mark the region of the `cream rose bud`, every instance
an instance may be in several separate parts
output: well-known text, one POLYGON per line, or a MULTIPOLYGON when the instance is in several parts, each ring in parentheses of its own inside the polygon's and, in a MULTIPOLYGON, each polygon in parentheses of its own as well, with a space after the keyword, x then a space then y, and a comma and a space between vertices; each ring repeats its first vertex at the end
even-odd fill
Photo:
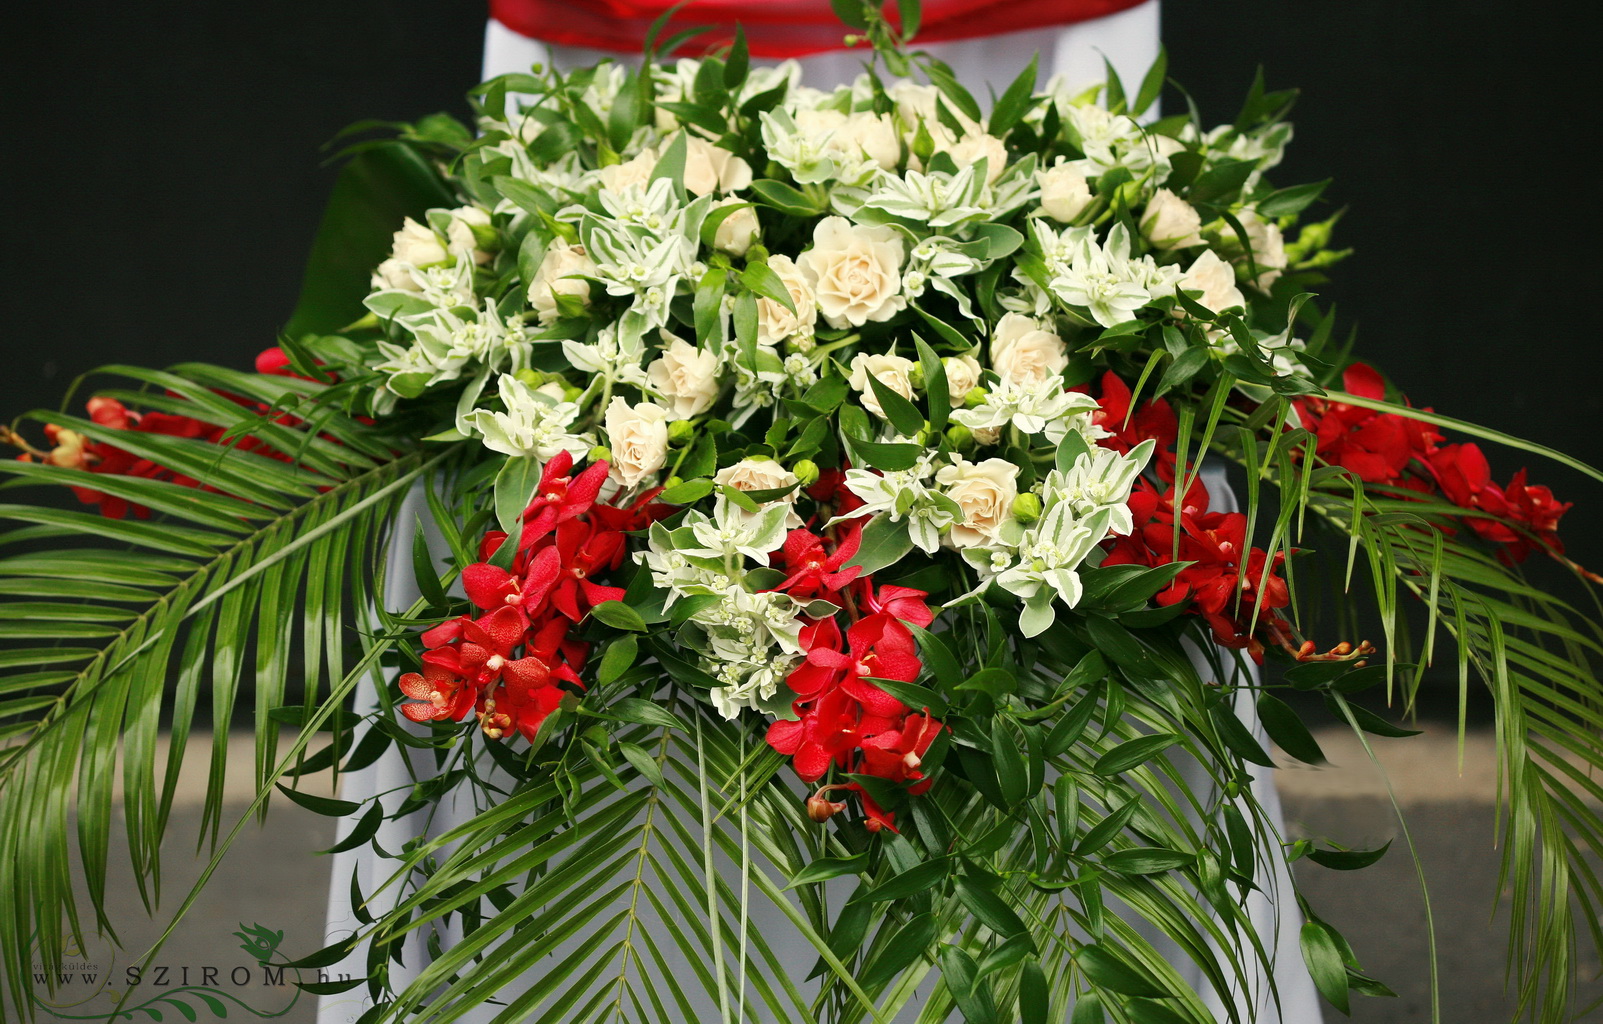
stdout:
POLYGON ((981 133, 969 135, 947 151, 959 169, 976 163, 983 158, 987 161, 986 180, 987 185, 993 184, 1007 166, 1007 151, 1001 140, 988 134, 981 133))
POLYGON ((590 286, 588 281, 571 275, 594 275, 598 269, 586 254, 582 245, 557 243, 547 249, 528 291, 528 300, 537 313, 541 323, 549 323, 558 317, 557 295, 567 295, 576 297, 587 306, 590 300, 590 286))
POLYGON ((814 228, 813 247, 799 256, 797 263, 815 297, 818 309, 832 328, 859 327, 868 321, 884 322, 906 307, 905 297, 901 293, 901 270, 904 254, 903 238, 893 227, 856 225, 839 216, 826 217, 814 228))
MULTIPOLYGON (((1247 240, 1259 275, 1253 283, 1260 289, 1266 291, 1273 285, 1288 264, 1282 234, 1277 224, 1265 220, 1254 210, 1243 210, 1239 215, 1239 220, 1247 235, 1247 240)), ((1247 263, 1244 259, 1240 264, 1244 274, 1251 274, 1247 263)))
POLYGON ((1232 308, 1243 308, 1246 304, 1245 297, 1237 286, 1234 269, 1211 249, 1207 249, 1196 258, 1177 284, 1178 288, 1188 292, 1201 292, 1194 298, 1203 306, 1214 312, 1220 312, 1232 308))
POLYGON ((647 186, 658 161, 656 151, 648 148, 630 160, 602 168, 596 173, 603 189, 611 192, 615 192, 630 186, 647 186))
POLYGON ((392 258, 399 262, 418 267, 427 267, 445 262, 448 257, 447 251, 430 228, 409 217, 404 220, 403 228, 393 234, 392 258))
POLYGON ((854 357, 851 364, 849 381, 852 387, 861 392, 864 407, 884 419, 885 414, 876 392, 869 383, 870 376, 903 397, 911 400, 913 393, 911 373, 915 364, 909 359, 891 354, 871 355, 860 353, 854 357))
POLYGON ((1093 198, 1086 179, 1062 163, 1036 172, 1036 180, 1041 192, 1040 207, 1049 217, 1061 223, 1069 223, 1078 217, 1090 204, 1093 198))
POLYGON ((848 116, 843 132, 857 153, 873 161, 883 170, 895 170, 901 159, 901 142, 895 125, 890 115, 859 112, 848 116))
POLYGON ((789 338, 812 337, 817 316, 817 309, 812 290, 804 274, 790 257, 782 255, 770 255, 767 261, 768 267, 781 279, 795 307, 794 313, 781 303, 766 297, 758 298, 758 344, 773 346, 789 338))
POLYGON ((662 355, 647 366, 647 380, 652 390, 668 400, 675 419, 686 419, 704 412, 712 406, 719 392, 718 361, 714 353, 702 350, 675 336, 662 355))
MULTIPOLYGON (((714 236, 714 247, 735 257, 743 257, 757 238, 759 225, 755 212, 748 204, 728 215, 719 225, 714 236)), ((741 200, 731 197, 714 204, 714 209, 727 206, 741 204, 741 200)))
POLYGON ((950 527, 949 538, 955 547, 969 547, 994 541, 998 531, 1011 517, 1011 507, 1018 493, 1016 483, 1017 467, 1003 459, 992 458, 979 463, 973 463, 960 459, 936 472, 936 482, 947 496, 957 503, 961 511, 961 519, 950 527))
POLYGON ((374 290, 402 290, 414 292, 421 292, 421 287, 412 275, 408 265, 395 258, 389 258, 379 264, 370 279, 370 287, 374 290))
POLYGON ((1153 195, 1140 222, 1140 229, 1143 236, 1157 248, 1170 249, 1202 245, 1203 240, 1200 234, 1201 218, 1197 211, 1187 202, 1168 190, 1160 188, 1153 195))
MULTIPOLYGON (((735 464, 718 471, 713 478, 716 483, 730 486, 742 491, 762 491, 790 487, 798 483, 798 477, 775 460, 763 458, 746 458, 735 464)), ((788 500, 793 500, 793 493, 788 500)))
POLYGON ((947 381, 949 397, 954 405, 961 405, 965 397, 979 384, 981 369, 979 362, 971 355, 947 357, 943 361, 947 381))
POLYGON ((447 238, 451 249, 471 253, 475 264, 482 265, 488 262, 493 255, 482 246, 494 244, 495 234, 488 211, 472 206, 458 208, 451 211, 452 218, 447 229, 447 238))
POLYGON ((631 407, 624 398, 614 397, 606 410, 604 424, 612 456, 610 477, 617 480, 625 487, 634 487, 644 478, 661 470, 665 464, 667 452, 667 423, 671 417, 665 409, 647 401, 631 407))
POLYGON ((1003 380, 1019 383, 1039 383, 1062 373, 1068 364, 1066 345, 1058 335, 1044 329, 1033 318, 1017 313, 1007 313, 999 320, 993 333, 990 346, 991 366, 1003 380))
POLYGON ((686 135, 687 142, 683 183, 687 191, 697 196, 705 195, 716 191, 735 192, 749 187, 752 181, 751 166, 742 158, 697 136, 686 135))

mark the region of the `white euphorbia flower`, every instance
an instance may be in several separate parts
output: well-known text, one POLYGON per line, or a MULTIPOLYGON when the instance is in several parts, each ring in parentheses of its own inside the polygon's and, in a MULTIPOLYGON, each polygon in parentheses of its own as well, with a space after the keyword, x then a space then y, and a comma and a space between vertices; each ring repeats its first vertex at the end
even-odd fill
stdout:
POLYGON ((510 375, 502 374, 499 380, 499 393, 505 412, 477 409, 463 418, 463 423, 477 432, 489 450, 513 456, 531 456, 544 461, 564 450, 577 460, 595 446, 595 437, 587 433, 574 434, 569 430, 581 412, 578 405, 563 400, 560 383, 534 388, 510 375))
POLYGON ((959 519, 950 526, 949 541, 959 549, 996 543, 1000 529, 1012 519, 1011 506, 1017 495, 1017 466, 1005 460, 993 458, 976 463, 959 458, 937 471, 936 482, 947 496, 960 508, 959 519))
POLYGON ((428 303, 439 308, 450 308, 464 306, 472 308, 478 306, 478 299, 474 291, 472 274, 474 266, 470 261, 460 260, 451 266, 437 265, 425 268, 412 268, 411 273, 419 294, 428 303))
POLYGON ((834 215, 821 220, 813 231, 813 247, 800 255, 796 262, 814 295, 819 311, 831 327, 860 327, 869 321, 884 322, 905 308, 906 301, 901 292, 901 269, 904 255, 903 238, 893 227, 857 225, 834 215))
MULTIPOLYGON (((1148 255, 1133 260, 1130 256, 1130 239, 1123 224, 1117 224, 1109 233, 1106 245, 1099 245, 1089 228, 1071 228, 1055 238, 1047 264, 1054 275, 1050 283, 1051 290, 1063 303, 1087 310, 1095 321, 1105 327, 1111 327, 1134 318, 1136 312, 1156 300, 1173 296, 1173 282, 1180 274, 1172 268, 1159 268, 1148 255)), ((1043 240, 1054 233, 1037 221, 1037 236, 1043 240)))
POLYGON ((950 418, 974 431, 977 438, 984 431, 998 430, 1010 424, 1026 434, 1042 433, 1054 444, 1078 427, 1074 422, 1076 416, 1083 417, 1099 408, 1095 400, 1084 394, 1066 391, 1060 379, 1050 378, 1039 381, 1002 380, 989 390, 978 407, 955 410, 950 418))
POLYGON ((667 451, 667 425, 670 415, 665 409, 648 401, 632 406, 623 398, 613 397, 605 412, 604 428, 612 458, 609 476, 628 488, 634 487, 647 477, 661 470, 665 464, 667 451))
POLYGON ((1088 519, 1100 512, 1107 512, 1107 531, 1120 536, 1129 534, 1135 528, 1127 503, 1134 484, 1150 458, 1156 442, 1149 439, 1125 454, 1101 446, 1092 446, 1088 452, 1075 460, 1067 472, 1053 470, 1044 480, 1041 488, 1045 507, 1049 509, 1060 503, 1066 504, 1077 519, 1088 519))
POLYGON ((987 218, 990 210, 981 197, 988 180, 978 173, 979 165, 966 164, 955 174, 938 171, 925 172, 909 169, 903 176, 881 175, 861 202, 862 207, 882 210, 893 215, 927 224, 932 228, 946 228, 987 218))
POLYGON ((795 308, 794 312, 772 298, 762 297, 757 300, 758 314, 758 345, 772 346, 789 339, 811 339, 814 334, 817 317, 817 308, 811 286, 806 277, 791 258, 785 255, 775 254, 768 257, 767 265, 781 280, 795 308))
POLYGON ((883 385, 902 397, 911 400, 913 392, 910 376, 915 364, 912 360, 892 354, 874 355, 859 353, 853 357, 850 367, 849 384, 862 394, 863 406, 877 416, 884 418, 885 414, 877 393, 869 382, 870 378, 876 379, 883 385))
POLYGON ((779 502, 755 515, 749 514, 720 493, 715 500, 714 514, 711 518, 699 513, 688 515, 685 520, 697 546, 686 549, 686 553, 712 559, 722 559, 729 565, 740 565, 739 559, 750 558, 761 564, 767 564, 769 554, 783 546, 787 530, 785 525, 789 508, 779 502))
POLYGON ((645 369, 641 365, 647 350, 643 335, 632 331, 625 332, 616 325, 610 325, 599 330, 596 342, 587 343, 566 339, 561 342, 563 353, 574 369, 590 377, 603 388, 608 384, 621 384, 650 389, 645 369))
MULTIPOLYGON (((661 239, 684 234, 687 209, 680 201, 671 181, 665 177, 646 182, 598 192, 596 198, 615 225, 638 229, 652 239, 661 239)), ((579 219, 583 219, 584 213, 578 212, 579 219)))
POLYGON ((1022 635, 1033 638, 1054 621, 1053 600, 1060 600, 1069 608, 1074 608, 1082 597, 1083 589, 1077 570, 1108 534, 1108 512, 1100 512, 1083 521, 1076 518, 1069 503, 1060 503, 1045 512, 1037 522, 1024 531, 1018 545, 1016 562, 995 577, 996 584, 1026 602, 1019 623, 1022 635))
POLYGON ((1068 365, 1067 346, 1056 333, 1045 329, 1037 320, 1015 313, 1007 313, 1001 317, 992 333, 989 349, 992 367, 1000 378, 1017 383, 1036 384, 1059 377, 1068 365))
POLYGON ((863 501, 862 512, 886 515, 894 523, 906 518, 913 543, 928 554, 939 548, 941 532, 957 520, 961 510, 955 501, 929 486, 928 481, 933 471, 932 456, 925 455, 911 470, 884 472, 854 468, 845 472, 846 487, 863 501))
POLYGON ((713 405, 720 391, 719 362, 715 353, 701 349, 681 339, 663 332, 663 339, 669 343, 662 354, 646 368, 646 379, 650 390, 667 400, 675 419, 687 419, 706 411, 713 405))
POLYGON ((955 282, 955 278, 979 272, 986 264, 962 251, 957 240, 940 234, 921 240, 910 252, 908 266, 903 278, 903 292, 910 299, 916 299, 926 287, 931 287, 954 299, 962 315, 971 319, 976 319, 968 291, 955 282))

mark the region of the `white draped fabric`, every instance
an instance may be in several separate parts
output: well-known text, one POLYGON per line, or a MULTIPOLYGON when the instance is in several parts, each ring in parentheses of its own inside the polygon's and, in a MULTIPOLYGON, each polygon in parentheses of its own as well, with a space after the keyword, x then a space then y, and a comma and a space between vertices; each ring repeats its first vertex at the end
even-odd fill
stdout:
MULTIPOLYGON (((1004 86, 1039 48, 1043 77, 1062 73, 1072 87, 1101 81, 1105 56, 1126 82, 1138 81, 1158 54, 1158 1, 1153 1, 1109 17, 1055 29, 929 46, 980 96, 987 81, 1004 86)), ((1302 964, 1298 940, 1300 922, 1285 865, 1275 858, 1261 864, 1256 876, 1261 889, 1249 896, 1246 908, 1273 961, 1277 1004, 1267 975, 1249 963, 1250 985, 1233 996, 1240 1019, 1258 1024, 1320 1024, 1319 1000, 1302 964)), ((330 944, 360 928, 350 900, 353 878, 361 892, 370 896, 387 880, 395 864, 364 847, 333 856, 326 938, 330 944)), ((415 751, 393 748, 373 765, 344 776, 342 797, 357 802, 379 797, 388 809, 400 803, 414 782, 430 774, 430 762, 415 751)), ((490 21, 486 35, 484 77, 527 69, 531 63, 555 61, 558 67, 578 67, 612 54, 566 48, 554 49, 490 21)), ((420 833, 439 834, 475 814, 467 787, 432 812, 417 812, 401 821, 385 821, 374 842, 392 852, 420 833)), ((754 899, 750 927, 764 936, 782 962, 795 964, 797 977, 807 972, 817 953, 775 908, 754 899)), ((803 59, 804 82, 826 88, 857 75, 862 59, 851 53, 830 53, 803 59)), ((411 581, 412 524, 429 516, 418 494, 399 517, 388 579, 411 581)), ((369 1006, 364 987, 320 999, 318 1024, 352 1024, 369 1006)), ((1270 771, 1251 765, 1253 794, 1278 830, 1281 812, 1270 771)), ((399 990, 428 958, 422 936, 413 936, 400 967, 391 964, 391 984, 399 990)), ((1221 471, 1205 470, 1204 481, 1221 511, 1234 511, 1234 498, 1221 471)), ((362 948, 326 973, 331 977, 366 974, 366 950, 362 948)), ((387 597, 390 608, 405 608, 417 597, 409 582, 400 582, 387 597)), ((1169 957, 1183 976, 1202 989, 1200 970, 1175 950, 1169 957)), ((700 1021, 721 1020, 717 1004, 691 994, 700 1021)), ((1239 704, 1239 715, 1267 746, 1250 699, 1239 704)), ((464 1019, 478 1024, 492 1020, 505 1005, 486 1004, 464 1019)), ((1197 792, 1210 786, 1201 766, 1192 765, 1185 782, 1197 792)), ((766 1021, 761 1005, 748 1000, 743 1020, 766 1021)), ((556 947, 553 964, 582 943, 583 935, 556 947)), ((1229 1017, 1218 997, 1204 993, 1209 1007, 1221 1021, 1229 1017)), ((533 972, 507 988, 509 1000, 540 975, 533 972)), ((393 890, 370 902, 373 913, 393 903, 393 890)), ((357 710, 367 714, 377 707, 376 694, 366 694, 357 710)), ((437 937, 446 948, 457 938, 447 930, 437 937)), ((342 838, 355 823, 355 815, 339 825, 342 838)), ((831 894, 831 905, 838 905, 849 893, 831 894)), ((896 1018, 911 1023, 917 1010, 896 1018)), ((674 943, 664 941, 662 948, 671 955, 674 943)), ((733 873, 734 866, 722 860, 719 865, 733 873)), ((642 926, 653 928, 648 914, 642 926)))

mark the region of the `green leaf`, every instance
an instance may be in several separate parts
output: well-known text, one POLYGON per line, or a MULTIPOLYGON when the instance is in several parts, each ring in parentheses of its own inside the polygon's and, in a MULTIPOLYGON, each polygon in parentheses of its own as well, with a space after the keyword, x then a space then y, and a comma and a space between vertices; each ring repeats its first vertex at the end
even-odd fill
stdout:
POLYGON ((1191 864, 1195 859, 1193 855, 1169 849, 1152 847, 1126 849, 1107 854, 1102 859, 1102 864, 1110 870, 1127 875, 1145 875, 1171 871, 1191 864))
POLYGON ((1020 1024, 1047 1024, 1050 1002, 1050 990, 1040 962, 1034 957, 1027 957, 1023 963, 1019 977, 1019 1004, 1020 1024))
POLYGON ((1271 219, 1298 214, 1318 198, 1330 183, 1331 179, 1280 189, 1257 203, 1257 209, 1261 216, 1271 219))
POLYGON ((684 732, 688 730, 686 725, 674 714, 659 704, 645 698, 625 697, 606 707, 605 712, 608 716, 617 720, 684 732))
POLYGON ((636 632, 646 632, 648 627, 638 611, 619 600, 609 600, 590 608, 590 615, 599 621, 614 628, 636 632))
POLYGON ((861 891, 852 897, 852 901, 881 902, 900 899, 931 889, 942 882, 948 876, 949 862, 943 858, 921 863, 895 875, 866 891, 861 891))
POLYGON ((858 553, 846 565, 855 565, 862 568, 861 576, 868 576, 889 565, 896 563, 911 550, 913 545, 907 521, 893 522, 884 514, 873 517, 862 532, 858 553))
POLYGON ((912 403, 874 376, 868 375, 867 380, 888 420, 902 436, 911 437, 916 435, 924 428, 925 422, 923 416, 912 403))
POLYGON ((608 644, 602 654, 597 672, 597 682, 602 685, 607 685, 624 673, 634 662, 638 654, 638 642, 632 634, 626 634, 608 644))
POLYGON ((790 889, 850 874, 857 874, 866 870, 868 865, 868 856, 866 852, 844 858, 820 857, 810 862, 790 878, 785 887, 790 889))
POLYGON ((759 179, 752 182, 750 189, 762 204, 794 217, 807 218, 814 217, 824 212, 825 206, 811 196, 786 183, 770 179, 759 179))
POLYGON ((1019 123, 1034 104, 1039 71, 1039 53, 1035 53, 1026 67, 1013 81, 997 100, 988 123, 987 133, 1002 140, 1019 123))
POLYGON ((1000 896, 991 890, 973 883, 961 874, 955 878, 955 891, 960 901, 980 923, 1004 938, 1029 934, 1025 924, 1000 896))
POLYGON ((741 282, 750 291, 779 303, 792 313, 796 313, 795 305, 788 288, 780 277, 765 263, 755 262, 748 264, 741 274, 741 282))
POLYGON ((657 500, 668 504, 679 505, 687 505, 695 503, 710 494, 717 486, 711 479, 701 478, 702 479, 687 480, 665 489, 658 495, 657 500))
POLYGON ((1350 1013, 1348 980, 1345 964, 1337 941, 1326 925, 1315 919, 1303 924, 1300 935, 1300 945, 1304 960, 1319 992, 1344 1015, 1350 1013))
POLYGON ((889 981, 921 957, 927 954, 937 939, 940 923, 935 914, 927 912, 913 916, 900 928, 877 956, 869 962, 861 977, 864 987, 873 988, 889 981))
POLYGON ((1385 844, 1373 850, 1337 850, 1311 849, 1307 855, 1308 859, 1322 866, 1335 870, 1355 870, 1367 867, 1379 861, 1389 849, 1392 840, 1388 840, 1385 844))
POLYGON ((1103 944, 1093 943, 1082 947, 1074 956, 1088 978, 1099 987, 1126 995, 1152 997, 1160 997, 1167 994, 1143 972, 1130 965, 1103 944))
POLYGON ((1306 763, 1315 764, 1324 763, 1326 759, 1316 741, 1296 713, 1283 701, 1269 693, 1261 693, 1257 705, 1260 718, 1269 737, 1289 755, 1306 763))
POLYGON ((292 801, 298 805, 322 816, 335 817, 342 817, 352 814, 361 807, 360 803, 318 796, 278 785, 276 788, 292 801))
POLYGON ((342 168, 318 228, 302 281, 299 299, 283 331, 292 337, 335 332, 364 315, 363 300, 368 295, 373 267, 389 255, 393 236, 407 216, 421 219, 430 207, 457 205, 450 191, 444 186, 434 168, 410 146, 390 144, 359 152, 342 168))
POLYGON ((937 435, 945 430, 951 408, 951 399, 948 381, 944 366, 940 359, 923 339, 915 336, 914 342, 924 378, 929 424, 932 435, 937 435))
POLYGON ((1130 116, 1137 118, 1146 113, 1160 97, 1167 72, 1167 55, 1166 48, 1160 47, 1159 54, 1143 78, 1136 98, 1129 110, 1130 116))
POLYGON ((837 18, 847 26, 856 29, 866 29, 868 24, 864 0, 831 0, 831 6, 837 18))
POLYGON ((1092 769, 1097 775, 1112 776, 1126 772, 1155 758, 1180 740, 1175 734, 1159 733, 1140 737, 1121 743, 1097 758, 1092 769))

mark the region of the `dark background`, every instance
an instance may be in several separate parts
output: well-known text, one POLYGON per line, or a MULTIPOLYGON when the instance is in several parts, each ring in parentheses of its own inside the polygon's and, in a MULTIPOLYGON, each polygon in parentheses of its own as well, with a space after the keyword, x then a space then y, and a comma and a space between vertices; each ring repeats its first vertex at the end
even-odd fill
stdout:
MULTIPOLYGON (((0 159, 5 231, 1 233, 0 418, 58 400, 78 374, 110 360, 159 365, 199 358, 244 367, 286 321, 333 170, 321 165, 320 145, 358 118, 408 119, 441 109, 466 114, 462 94, 478 77, 484 13, 473 1, 167 3, 33 5, 7 28, 0 83, 4 130, 0 159)), ((1593 139, 1596 120, 1589 34, 1579 30, 1579 8, 1547 5, 1527 16, 1502 4, 1288 3, 1168 0, 1163 14, 1172 75, 1189 89, 1208 124, 1230 120, 1260 63, 1272 88, 1301 87, 1296 139, 1274 178, 1279 185, 1333 177, 1322 208, 1350 207, 1336 240, 1357 250, 1324 293, 1359 332, 1358 354, 1379 363, 1416 402, 1603 463, 1603 418, 1592 311, 1601 261, 1593 139)), ((1572 555, 1603 568, 1603 486, 1561 467, 1505 451, 1492 453, 1495 476, 1505 479, 1522 464, 1577 505, 1564 523, 1572 555)), ((1567 582, 1544 564, 1532 571, 1552 586, 1567 582)))

